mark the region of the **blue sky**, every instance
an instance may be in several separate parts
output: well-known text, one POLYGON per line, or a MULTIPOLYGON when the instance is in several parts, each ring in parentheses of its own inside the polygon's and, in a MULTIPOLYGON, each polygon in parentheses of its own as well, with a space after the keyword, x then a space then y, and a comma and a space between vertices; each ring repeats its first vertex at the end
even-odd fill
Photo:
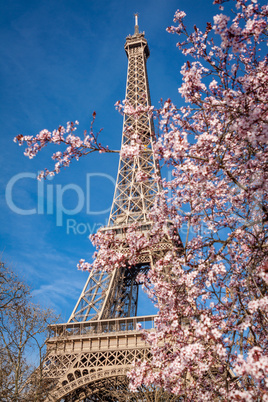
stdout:
MULTIPOLYGON (((118 156, 95 154, 76 163, 52 179, 39 183, 34 178, 38 171, 53 165, 49 158, 53 150, 48 148, 32 161, 23 156, 23 150, 12 141, 17 134, 32 135, 45 128, 51 130, 70 121, 79 120, 81 133, 90 126, 92 112, 97 111, 95 130, 102 128, 102 143, 116 149, 120 147, 122 128, 122 116, 115 111, 114 105, 117 100, 124 99, 127 67, 127 58, 124 51, 125 37, 134 32, 134 13, 138 11, 140 31, 145 31, 151 54, 148 60, 148 72, 152 103, 157 106, 160 99, 171 98, 177 105, 181 102, 178 90, 181 81, 180 68, 186 60, 176 47, 177 37, 166 32, 166 27, 172 24, 173 15, 178 8, 187 12, 187 24, 190 28, 195 24, 203 28, 217 10, 210 0, 133 0, 99 1, 83 0, 7 0, 1 4, 0 45, 1 56, 0 69, 1 134, 0 138, 1 154, 0 203, 1 211, 0 234, 0 250, 3 260, 24 278, 32 287, 36 300, 43 305, 55 308, 64 321, 68 320, 88 275, 77 270, 76 265, 81 257, 89 261, 94 250, 87 237, 108 221, 118 163, 118 156), (67 215, 58 208, 61 196, 66 210, 75 210, 67 215), (82 206, 83 195, 86 201, 82 206)), ((139 314, 148 314, 153 311, 148 303, 144 303, 139 314)))

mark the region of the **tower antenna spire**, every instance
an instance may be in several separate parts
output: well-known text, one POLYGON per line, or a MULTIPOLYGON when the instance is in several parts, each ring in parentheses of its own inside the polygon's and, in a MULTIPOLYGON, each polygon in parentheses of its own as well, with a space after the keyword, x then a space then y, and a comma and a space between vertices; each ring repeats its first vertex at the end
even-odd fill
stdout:
POLYGON ((138 18, 138 13, 136 13, 134 14, 135 18, 135 28, 134 35, 139 34, 138 18))

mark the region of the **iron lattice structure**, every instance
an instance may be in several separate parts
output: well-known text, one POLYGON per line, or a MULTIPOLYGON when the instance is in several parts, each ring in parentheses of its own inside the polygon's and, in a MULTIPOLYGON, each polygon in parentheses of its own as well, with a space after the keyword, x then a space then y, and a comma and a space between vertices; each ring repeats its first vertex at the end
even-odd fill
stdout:
MULTIPOLYGON (((160 174, 158 165, 154 157, 153 148, 154 129, 153 120, 147 111, 141 113, 137 119, 132 115, 124 114, 122 142, 122 148, 132 146, 136 143, 138 138, 141 149, 139 155, 133 158, 120 158, 114 197, 108 224, 103 230, 112 230, 118 233, 125 231, 131 224, 138 223, 142 231, 148 230, 150 223, 148 219, 148 213, 153 205, 156 196, 161 189, 157 178, 160 174), (137 180, 140 174, 147 178, 142 181, 137 180)), ((137 312, 138 290, 138 285, 135 279, 139 272, 148 270, 151 262, 148 254, 143 256, 139 265, 118 270, 109 275, 103 272, 94 272, 90 275, 74 310, 68 322, 77 322, 107 318, 135 316, 137 312)), ((149 53, 148 45, 143 33, 139 33, 136 23, 135 34, 126 38, 125 50, 128 57, 128 68, 125 101, 135 109, 139 107, 148 108, 151 104, 146 64, 149 53)))
MULTIPOLYGON (((148 395, 154 395, 153 391, 147 391, 146 400, 140 393, 132 394, 127 391, 127 380, 126 373, 135 359, 150 359, 150 352, 139 332, 135 330, 137 322, 142 322, 147 329, 154 329, 154 316, 136 317, 139 285, 136 280, 137 274, 141 272, 147 272, 154 260, 175 247, 166 233, 160 243, 141 254, 135 266, 121 268, 109 273, 92 271, 67 324, 59 324, 51 327, 52 334, 47 341, 47 355, 42 369, 43 378, 51 382, 51 390, 46 401, 132 401, 151 400, 148 395)), ((108 226, 102 229, 113 231, 120 236, 135 222, 138 226, 140 231, 147 232, 150 228, 151 223, 148 218, 148 214, 154 203, 156 196, 161 190, 158 180, 160 173, 153 151, 154 128, 152 119, 148 111, 141 111, 138 118, 134 118, 132 114, 124 114, 122 147, 134 146, 139 141, 141 152, 133 158, 120 158, 116 186, 108 226), (137 178, 142 174, 146 179, 141 181, 137 178)), ((135 34, 126 38, 125 49, 128 59, 128 69, 125 101, 135 110, 140 106, 147 110, 151 105, 146 66, 149 50, 144 34, 139 32, 136 15, 135 34)), ((169 400, 166 395, 157 400, 169 400)), ((123 252, 128 253, 127 245, 123 252)))

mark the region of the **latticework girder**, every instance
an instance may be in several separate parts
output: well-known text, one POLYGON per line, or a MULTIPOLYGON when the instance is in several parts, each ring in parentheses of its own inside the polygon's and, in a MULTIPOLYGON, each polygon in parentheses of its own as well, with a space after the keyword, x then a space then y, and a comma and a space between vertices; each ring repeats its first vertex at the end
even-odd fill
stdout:
POLYGON ((128 69, 126 95, 126 102, 135 109, 141 107, 146 110, 140 112, 138 116, 134 116, 130 114, 125 114, 124 118, 122 142, 122 149, 127 146, 132 147, 139 143, 140 151, 138 155, 131 158, 121 157, 119 163, 118 174, 113 203, 108 226, 127 225, 137 222, 146 222, 148 219, 148 213, 152 207, 155 199, 156 194, 160 191, 159 183, 156 177, 160 174, 158 166, 154 157, 153 148, 154 130, 153 121, 147 109, 151 105, 146 65, 146 61, 149 54, 148 45, 142 33, 134 37, 128 37, 125 47, 129 60, 128 69), (142 176, 143 180, 138 179, 142 176))

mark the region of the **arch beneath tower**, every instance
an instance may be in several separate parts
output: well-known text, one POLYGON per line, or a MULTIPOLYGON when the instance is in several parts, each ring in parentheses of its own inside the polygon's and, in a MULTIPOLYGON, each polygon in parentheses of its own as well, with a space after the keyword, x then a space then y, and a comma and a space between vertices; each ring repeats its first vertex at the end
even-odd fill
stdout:
POLYGON ((181 402, 186 399, 182 396, 178 396, 169 393, 163 389, 152 387, 141 387, 136 391, 132 393, 129 389, 129 381, 127 377, 127 373, 131 368, 130 364, 128 367, 108 370, 107 369, 98 374, 100 378, 96 378, 96 376, 86 377, 85 375, 83 384, 73 383, 73 388, 68 391, 65 388, 65 394, 57 397, 57 399, 49 399, 46 401, 61 402, 128 402, 133 401, 146 402, 150 401, 181 402))
POLYGON ((115 401, 125 401, 126 392, 129 393, 128 388, 128 382, 127 373, 131 368, 130 364, 123 367, 108 367, 97 370, 93 369, 87 373, 87 369, 81 370, 76 370, 69 376, 68 381, 64 382, 64 380, 62 385, 57 387, 57 391, 52 397, 53 399, 47 399, 47 402, 52 400, 56 402, 71 402, 108 401, 110 402, 115 401))

